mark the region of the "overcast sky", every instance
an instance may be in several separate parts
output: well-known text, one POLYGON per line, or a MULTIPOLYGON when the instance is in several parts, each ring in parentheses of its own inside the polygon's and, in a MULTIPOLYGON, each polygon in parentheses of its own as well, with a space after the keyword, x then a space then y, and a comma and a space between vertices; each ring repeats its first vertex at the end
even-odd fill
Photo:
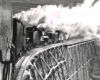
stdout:
MULTIPOLYGON (((43 3, 43 5, 48 4, 66 4, 64 5, 68 4, 67 5, 74 2, 77 3, 81 3, 85 0, 10 0, 12 5, 13 14, 17 13, 23 10, 27 10, 31 8, 35 7, 34 4, 38 5, 38 4, 42 5, 43 3)), ((94 1, 99 1, 97 0, 96 0, 94 1)))
POLYGON ((81 2, 85 0, 9 0, 12 2, 27 2, 31 3, 29 2, 36 3, 64 3, 77 2, 81 2))

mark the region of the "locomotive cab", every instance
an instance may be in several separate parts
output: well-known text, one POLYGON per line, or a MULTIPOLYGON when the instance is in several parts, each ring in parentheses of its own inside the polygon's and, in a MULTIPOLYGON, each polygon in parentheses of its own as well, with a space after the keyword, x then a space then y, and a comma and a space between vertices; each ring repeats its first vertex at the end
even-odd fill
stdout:
POLYGON ((23 24, 20 20, 13 18, 13 43, 15 47, 15 54, 16 58, 18 54, 19 56, 19 54, 22 50, 23 48, 26 44, 26 35, 25 28, 23 24))

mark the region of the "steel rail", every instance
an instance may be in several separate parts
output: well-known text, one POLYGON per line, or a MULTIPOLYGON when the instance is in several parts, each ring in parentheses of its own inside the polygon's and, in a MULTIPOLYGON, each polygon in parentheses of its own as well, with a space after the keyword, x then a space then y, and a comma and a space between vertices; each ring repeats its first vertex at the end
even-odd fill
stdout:
MULTIPOLYGON (((88 51, 87 50, 85 50, 86 45, 89 45, 87 46, 88 47, 90 46, 92 50, 94 47, 96 47, 95 42, 97 42, 98 41, 98 38, 79 39, 79 40, 72 40, 72 41, 67 41, 67 42, 57 43, 57 44, 51 44, 52 45, 45 46, 40 48, 33 49, 30 51, 27 52, 26 55, 21 58, 21 59, 18 61, 18 63, 16 64, 16 69, 15 70, 17 70, 17 73, 16 73, 17 75, 15 75, 15 79, 14 80, 25 80, 25 79, 23 79, 23 78, 25 75, 29 75, 30 76, 30 78, 28 78, 29 80, 35 80, 33 78, 31 78, 32 75, 31 72, 28 71, 27 69, 30 69, 31 66, 34 69, 37 71, 38 70, 38 72, 35 74, 36 76, 39 75, 40 76, 40 80, 49 80, 49 77, 52 76, 52 79, 55 80, 55 79, 53 79, 54 78, 54 75, 57 75, 55 76, 56 77, 56 79, 65 80, 65 78, 61 77, 61 72, 64 74, 62 76, 65 76, 65 72, 63 71, 62 70, 65 69, 65 67, 62 67, 62 65, 66 63, 67 64, 68 63, 69 68, 71 68, 72 66, 73 70, 72 69, 69 69, 69 71, 71 70, 71 72, 67 72, 69 74, 67 80, 70 79, 75 75, 75 77, 79 70, 83 68, 85 63, 86 64, 89 63, 92 59, 92 57, 89 54, 91 54, 92 55, 92 53, 90 53, 91 52, 89 49, 88 51), (78 58, 80 58, 78 61, 74 61, 77 60, 75 57, 73 58, 73 57, 72 58, 69 56, 69 59, 67 63, 67 58, 64 57, 64 55, 69 54, 69 53, 67 53, 65 54, 64 51, 60 52, 62 49, 65 50, 66 53, 67 49, 74 49, 75 46, 75 50, 74 50, 76 52, 76 56, 77 54, 81 56, 77 56, 78 58), (54 58, 58 61, 55 66, 53 66, 51 68, 49 67, 48 70, 50 71, 47 73, 44 74, 43 72, 45 72, 45 69, 44 70, 42 70, 42 72, 41 71, 39 72, 39 70, 41 70, 41 68, 38 68, 40 64, 39 63, 41 63, 42 68, 45 68, 45 66, 48 67, 50 63, 51 64, 51 63, 53 64, 53 62, 56 62, 54 61, 52 62, 51 60, 54 58), (79 48, 82 47, 84 50, 81 50, 81 52, 79 51, 79 52, 76 51, 76 46, 79 46, 79 48), (46 55, 48 55, 49 54, 49 56, 50 56, 50 53, 48 52, 49 49, 51 51, 52 54, 49 61, 49 59, 46 55), (78 69, 76 70, 76 68, 74 69, 73 65, 75 65, 78 66, 78 69), (85 57, 84 56, 88 55, 88 57, 86 57, 87 59, 85 60, 85 57), (45 60, 45 61, 42 61, 42 63, 40 62, 41 60, 45 60), (59 50, 56 50, 58 46, 59 50), (36 67, 34 68, 34 65, 37 65, 36 67), (58 58, 60 59, 60 61, 57 60, 58 58), (46 58, 48 58, 48 60, 46 61, 46 58), (42 73, 43 73, 43 75, 45 75, 45 76, 42 76, 42 73), (88 54, 87 53, 85 53, 86 51, 88 52, 88 54), (66 48, 66 50, 62 48, 66 48), (71 59, 72 63, 70 62, 71 59), (84 44, 85 44, 85 47, 84 47, 84 44), (83 56, 83 53, 85 53, 83 56), (32 61, 33 61, 33 64, 32 64, 32 61), (80 63, 80 65, 77 64, 80 63), (59 58, 61 57, 62 59, 59 58), (89 56, 90 58, 88 59, 89 56), (88 52, 89 50, 90 52, 88 52), (61 55, 63 55, 63 57, 61 55), (42 56, 42 58, 40 56, 42 56), (81 57, 82 55, 83 57, 81 57), (63 59, 63 57, 65 58, 63 59), (76 59, 74 60, 74 58, 76 59), (80 62, 79 60, 81 60, 80 62), (37 63, 39 64, 37 65, 37 63), (61 65, 59 65, 61 63, 61 65), (46 66, 47 64, 48 66, 46 66), (18 71, 17 69, 19 69, 18 71), (60 69, 62 69, 61 71, 60 69), (25 73, 25 71, 27 72, 25 73), (54 71, 54 73, 52 73, 54 71), (53 57, 52 57, 53 54, 53 57), (37 60, 40 59, 40 60, 37 60), (60 74, 60 77, 59 74, 60 74), (56 53, 54 54, 54 53, 56 53), (22 58, 24 58, 22 59, 22 58), (43 59, 43 58, 45 58, 43 59), (20 62, 22 62, 20 63, 20 62), (58 69, 56 70, 56 69, 58 69), (58 72, 57 71, 58 70, 58 72), (45 51, 46 51, 46 52, 45 51), (45 53, 44 52, 45 52, 45 53), (57 54, 56 54, 57 53, 57 54), (59 54, 58 53, 59 53, 59 54), (64 54, 63 54, 64 53, 64 54), (82 53, 82 54, 81 53, 82 53), (45 57, 46 57, 46 58, 45 57), (52 59, 51 58, 52 58, 52 59), (82 58, 82 59, 81 59, 82 58), (50 61, 51 61, 51 62, 50 61), (65 61, 66 61, 66 62, 65 61), (44 64, 44 65, 43 65, 44 64), (81 65, 81 66, 80 66, 81 65), (59 70, 60 70, 60 71, 59 70), (76 71, 75 70, 76 70, 76 71), (45 74, 46 74, 46 75, 45 74)), ((93 53, 93 55, 96 55, 93 53)), ((96 51, 95 53, 97 53, 96 51)), ((73 78, 72 80, 74 80, 73 78)), ((72 56, 72 53, 71 53, 72 56)), ((89 48, 90 49, 90 48, 89 48)), ((73 51, 73 50, 72 50, 73 51)), ((68 67, 67 67, 68 68, 68 67)), ((35 77, 34 77, 35 78, 35 77)))

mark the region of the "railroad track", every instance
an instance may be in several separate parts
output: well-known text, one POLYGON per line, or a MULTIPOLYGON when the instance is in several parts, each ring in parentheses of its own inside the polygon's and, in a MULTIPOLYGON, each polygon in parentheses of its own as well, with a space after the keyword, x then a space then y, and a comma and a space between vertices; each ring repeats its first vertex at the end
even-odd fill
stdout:
POLYGON ((86 39, 74 40, 66 42, 59 43, 55 44, 53 44, 39 48, 33 49, 29 51, 23 56, 22 56, 20 60, 16 63, 15 72, 14 80, 71 80, 69 79, 74 80, 78 78, 80 79, 82 78, 82 74, 80 78, 79 73, 86 74, 87 76, 87 80, 89 79, 89 74, 88 76, 89 69, 87 73, 83 73, 84 71, 83 69, 84 67, 86 71, 87 69, 85 68, 90 66, 90 63, 89 63, 92 59, 93 58, 92 55, 95 56, 95 50, 92 50, 96 48, 95 42, 99 39, 93 38, 89 39, 86 39), (75 53, 74 56, 71 54, 75 53), (85 53, 87 54, 82 54, 85 53), (88 51, 87 49, 88 47, 88 51))

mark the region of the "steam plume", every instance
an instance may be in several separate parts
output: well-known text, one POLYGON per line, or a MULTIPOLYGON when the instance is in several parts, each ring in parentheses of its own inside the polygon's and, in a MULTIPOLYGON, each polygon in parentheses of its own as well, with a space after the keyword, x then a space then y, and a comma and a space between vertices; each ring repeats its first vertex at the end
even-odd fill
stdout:
POLYGON ((71 37, 80 35, 85 37, 89 36, 93 36, 94 34, 94 36, 98 35, 99 31, 98 33, 98 28, 100 25, 100 10, 99 12, 100 5, 100 1, 95 2, 95 0, 86 0, 81 4, 77 4, 75 7, 69 8, 69 6, 62 7, 64 6, 62 5, 58 5, 60 6, 54 5, 48 5, 40 6, 40 5, 36 8, 31 8, 31 9, 27 11, 23 11, 14 15, 14 18, 16 18, 20 20, 25 24, 29 24, 31 26, 36 25, 38 28, 41 27, 45 28, 47 31, 48 29, 52 31, 61 30, 63 32, 68 33, 71 37))

